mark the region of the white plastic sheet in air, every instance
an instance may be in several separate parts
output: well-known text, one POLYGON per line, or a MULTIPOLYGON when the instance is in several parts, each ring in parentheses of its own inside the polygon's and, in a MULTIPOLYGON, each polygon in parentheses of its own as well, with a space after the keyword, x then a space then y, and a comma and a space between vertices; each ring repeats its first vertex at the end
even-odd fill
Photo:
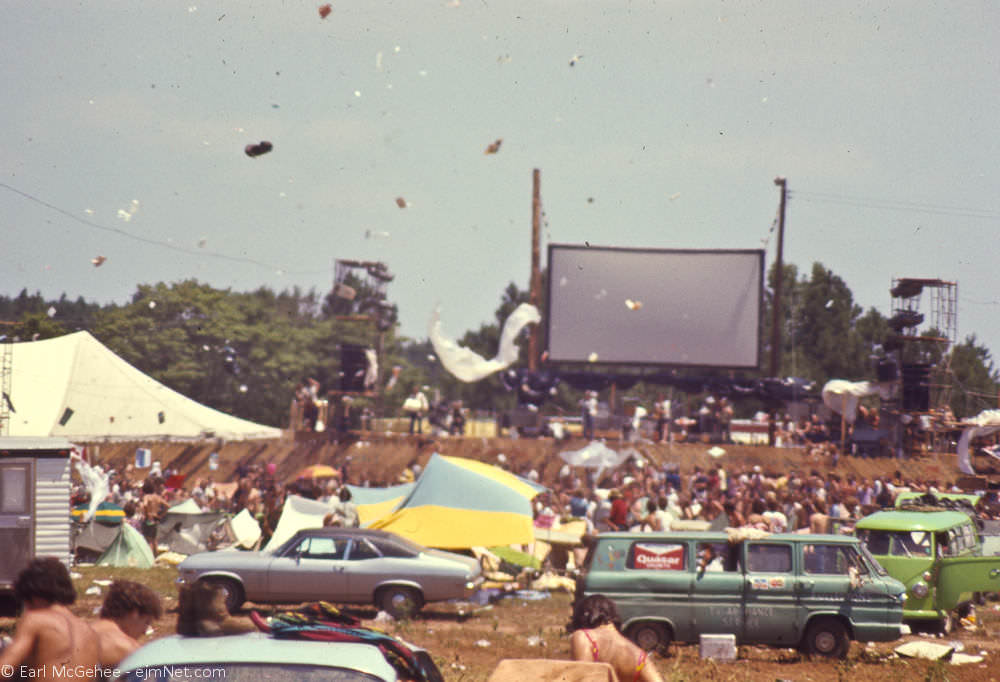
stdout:
POLYGON ((538 323, 541 319, 538 309, 531 304, 521 303, 505 320, 501 335, 498 352, 493 359, 487 360, 472 350, 458 345, 456 341, 445 336, 441 331, 440 310, 435 308, 430 321, 428 334, 435 351, 442 365, 455 377, 466 382, 474 382, 507 368, 517 360, 519 352, 515 340, 525 326, 531 323, 538 323))
POLYGON ((975 417, 962 420, 964 429, 957 446, 958 464, 960 471, 969 475, 976 475, 971 465, 969 447, 972 438, 984 436, 1000 431, 1000 410, 985 410, 975 417))
POLYGON ((845 421, 850 424, 854 423, 859 402, 862 397, 873 395, 878 395, 883 399, 887 399, 891 390, 891 384, 883 384, 865 381, 859 382, 853 382, 837 379, 827 381, 822 390, 822 398, 825 405, 834 412, 843 415, 845 421))

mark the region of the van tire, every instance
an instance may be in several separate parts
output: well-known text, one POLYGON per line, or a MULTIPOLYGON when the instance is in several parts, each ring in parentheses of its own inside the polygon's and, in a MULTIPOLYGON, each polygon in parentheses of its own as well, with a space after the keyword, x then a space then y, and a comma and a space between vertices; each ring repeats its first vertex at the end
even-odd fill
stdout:
POLYGON ((671 632, 667 626, 661 623, 650 621, 643 621, 629 626, 626 631, 626 636, 642 649, 648 651, 667 650, 672 640, 671 632))
POLYGON ((816 619, 809 624, 802 642, 802 648, 807 654, 823 656, 829 658, 845 658, 849 649, 850 641, 846 627, 840 620, 830 617, 822 617, 816 619))

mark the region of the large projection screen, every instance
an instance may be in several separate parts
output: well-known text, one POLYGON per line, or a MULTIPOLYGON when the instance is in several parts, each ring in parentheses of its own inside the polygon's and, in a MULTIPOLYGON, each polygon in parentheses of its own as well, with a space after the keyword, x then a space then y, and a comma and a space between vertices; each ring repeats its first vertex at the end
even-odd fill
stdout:
POLYGON ((760 324, 763 283, 764 254, 763 250, 662 250, 551 244, 548 250, 548 289, 547 332, 549 360, 553 362, 634 364, 736 368, 758 368, 760 363, 760 324))

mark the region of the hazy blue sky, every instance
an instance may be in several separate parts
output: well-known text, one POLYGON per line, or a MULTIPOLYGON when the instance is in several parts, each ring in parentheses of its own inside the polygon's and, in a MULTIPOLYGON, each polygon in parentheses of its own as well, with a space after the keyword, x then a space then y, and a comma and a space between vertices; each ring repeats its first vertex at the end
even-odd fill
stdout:
POLYGON ((506 1, 339 0, 322 20, 316 2, 265 1, 28 0, 3 3, 0 129, 0 182, 45 202, 47 207, 1 186, 0 293, 78 294, 97 302, 126 301, 139 284, 195 278, 218 287, 330 290, 334 258, 384 260, 397 275, 388 292, 400 308, 402 333, 424 339, 432 308, 440 302, 444 332, 455 336, 490 320, 508 281, 527 287, 530 262, 532 168, 539 168, 546 219, 542 242, 665 248, 766 249, 769 267, 775 254, 776 175, 789 178, 785 259, 806 272, 819 260, 845 280, 859 304, 889 314, 892 277, 935 277, 959 282, 958 335, 974 335, 1000 353, 1000 270, 997 266, 1000 92, 1000 4, 990 1, 873 3, 556 0, 506 1), (273 152, 248 159, 244 145, 271 140, 273 152), (483 152, 498 137, 504 141, 495 156, 483 152))

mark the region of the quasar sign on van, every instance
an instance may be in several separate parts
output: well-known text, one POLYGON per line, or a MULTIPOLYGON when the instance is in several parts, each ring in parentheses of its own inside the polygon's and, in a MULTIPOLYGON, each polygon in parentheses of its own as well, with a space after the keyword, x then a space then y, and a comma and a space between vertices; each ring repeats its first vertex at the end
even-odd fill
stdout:
POLYGON ((856 538, 832 535, 775 534, 751 539, 719 532, 621 533, 602 533, 592 540, 576 592, 578 600, 597 593, 614 600, 621 615, 623 632, 645 650, 668 646, 672 642, 696 642, 702 634, 733 634, 739 644, 765 644, 796 648, 827 656, 846 656, 850 641, 891 641, 900 637, 905 586, 887 574, 856 538))

